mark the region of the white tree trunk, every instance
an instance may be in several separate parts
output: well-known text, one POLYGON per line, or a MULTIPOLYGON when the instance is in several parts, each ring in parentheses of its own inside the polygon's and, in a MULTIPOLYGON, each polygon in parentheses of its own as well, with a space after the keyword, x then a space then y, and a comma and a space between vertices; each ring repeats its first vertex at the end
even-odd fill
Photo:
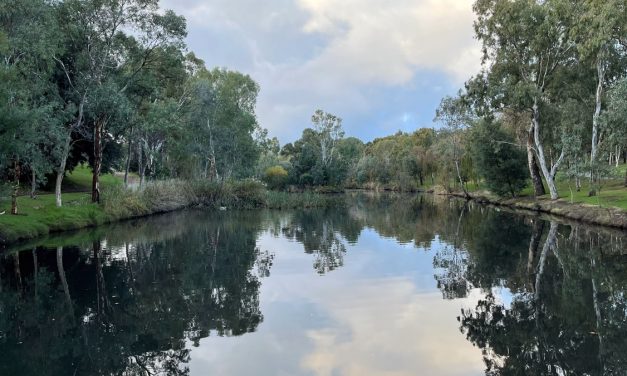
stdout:
POLYGON ((593 166, 596 161, 597 156, 598 152, 599 136, 599 123, 602 107, 602 98, 604 90, 605 67, 603 63, 602 52, 600 52, 597 58, 597 85, 595 99, 595 110, 593 116, 592 138, 591 151, 591 163, 593 166))
POLYGON ((64 147, 62 150, 62 154, 60 157, 60 163, 58 167, 57 172, 55 184, 55 199, 56 207, 62 207, 62 195, 61 188, 66 166, 68 155, 69 157, 69 152, 71 140, 71 136, 68 135, 65 142, 64 147))
POLYGON ((544 178, 549 188, 550 195, 552 200, 555 200, 559 198, 558 191, 555 182, 555 175, 565 156, 565 152, 562 148, 560 155, 555 163, 554 163, 549 170, 546 159, 543 146, 540 137, 540 132, 539 109, 537 102, 537 99, 534 99, 532 118, 534 129, 534 140, 536 148, 536 152, 544 178))

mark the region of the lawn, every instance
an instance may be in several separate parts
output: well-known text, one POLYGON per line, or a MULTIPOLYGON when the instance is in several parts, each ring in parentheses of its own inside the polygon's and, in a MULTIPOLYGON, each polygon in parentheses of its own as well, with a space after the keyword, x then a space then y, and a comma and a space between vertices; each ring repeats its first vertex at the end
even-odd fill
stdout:
MULTIPOLYGON (((64 180, 63 191, 68 193, 62 193, 63 207, 56 208, 54 194, 47 192, 40 192, 35 199, 25 196, 18 197, 18 216, 9 215, 11 203, 7 200, 0 202, 0 213, 4 211, 5 215, 0 215, 0 224, 2 236, 10 242, 18 238, 39 236, 54 231, 78 228, 101 224, 107 221, 108 217, 100 205, 91 203, 91 185, 92 173, 90 167, 80 164, 75 170, 68 174, 64 180)), ((104 187, 123 184, 122 179, 111 174, 101 175, 101 186, 104 187)))
MULTIPOLYGON (((87 165, 81 164, 76 167, 73 171, 68 173, 64 179, 63 187, 62 191, 91 191, 92 179, 93 176, 91 168, 87 165)), ((105 187, 113 185, 119 185, 123 184, 123 179, 112 174, 104 174, 100 176, 100 183, 101 187, 105 187)))
POLYGON ((27 196, 18 197, 18 215, 9 215, 10 202, 3 202, 0 206, 0 212, 7 211, 5 215, 0 215, 0 224, 2 234, 9 242, 18 238, 33 237, 45 234, 49 232, 84 227, 91 225, 101 224, 107 221, 107 216, 99 204, 92 204, 90 194, 86 193, 64 193, 63 197, 64 207, 56 208, 54 195, 50 194, 40 195, 34 200, 27 196))
MULTIPOLYGON (((627 188, 624 184, 625 182, 624 178, 627 165, 621 165, 613 170, 613 178, 604 180, 596 196, 589 197, 590 187, 590 182, 586 179, 582 179, 582 186, 581 191, 577 192, 574 181, 570 181, 566 178, 558 175, 557 184, 558 191, 561 198, 573 203, 582 203, 606 207, 616 207, 627 211, 627 188)), ((523 191, 522 195, 528 196, 532 196, 532 188, 528 187, 523 191)))

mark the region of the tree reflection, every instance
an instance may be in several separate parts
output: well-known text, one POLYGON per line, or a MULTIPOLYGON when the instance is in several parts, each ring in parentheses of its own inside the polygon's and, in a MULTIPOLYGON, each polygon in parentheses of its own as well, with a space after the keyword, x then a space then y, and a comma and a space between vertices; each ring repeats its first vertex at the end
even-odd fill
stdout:
POLYGON ((474 309, 464 310, 460 318, 461 328, 471 342, 482 349, 486 366, 486 374, 493 375, 618 375, 623 373, 626 365, 627 336, 626 317, 627 309, 624 261, 617 262, 625 236, 590 232, 584 234, 577 228, 561 228, 553 221, 541 241, 537 232, 543 227, 533 225, 526 270, 527 278, 535 282, 514 295, 510 307, 492 293, 479 301, 474 309), (536 257, 536 249, 542 249, 536 257))
POLYGON ((436 282, 445 299, 483 297, 459 315, 460 327, 470 342, 482 349, 488 375, 620 375, 627 367, 627 266, 625 254, 627 235, 579 226, 563 226, 534 217, 522 216, 464 201, 425 196, 354 194, 347 207, 281 212, 190 213, 159 219, 155 226, 142 222, 116 227, 109 238, 104 230, 88 232, 89 236, 75 236, 65 242, 53 237, 46 248, 7 253, 0 260, 0 374, 41 375, 93 374, 104 375, 187 375, 191 348, 209 336, 236 336, 255 331, 263 320, 259 298, 262 278, 269 276, 275 258, 270 251, 257 249, 257 239, 262 231, 298 242, 313 259, 313 269, 321 275, 339 269, 347 262, 346 253, 365 227, 404 244, 413 244, 418 252, 432 251, 436 282))
POLYGON ((346 220, 348 217, 336 211, 326 210, 309 210, 295 213, 287 226, 283 227, 282 232, 286 238, 297 241, 302 244, 306 253, 315 255, 313 267, 319 274, 324 274, 343 266, 344 262, 344 256, 346 252, 346 238, 352 234, 351 232, 341 231, 351 227, 346 220))
POLYGON ((66 375, 70 374, 127 375, 185 375, 190 372, 186 365, 190 358, 190 349, 186 344, 198 345, 201 339, 211 335, 239 335, 254 331, 263 320, 259 305, 260 277, 269 276, 273 255, 268 252, 262 252, 255 246, 259 230, 259 217, 228 215, 205 215, 204 221, 191 221, 185 235, 113 247, 106 241, 96 241, 87 249, 70 247, 15 253, 0 259, 0 281, 3 288, 0 294, 0 375, 66 375))

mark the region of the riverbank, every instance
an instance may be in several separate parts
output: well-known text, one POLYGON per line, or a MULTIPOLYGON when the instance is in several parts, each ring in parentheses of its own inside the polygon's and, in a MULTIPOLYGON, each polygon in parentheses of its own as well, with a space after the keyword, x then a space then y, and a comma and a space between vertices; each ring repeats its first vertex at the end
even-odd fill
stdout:
POLYGON ((26 196, 20 197, 18 203, 20 215, 9 215, 5 207, 0 207, 0 212, 5 211, 5 215, 0 215, 0 243, 4 245, 53 233, 97 226, 108 223, 137 218, 195 207, 202 207, 217 210, 244 209, 258 209, 263 208, 280 209, 323 207, 338 204, 338 199, 333 196, 310 192, 292 193, 269 191, 260 183, 255 181, 243 181, 220 184, 203 181, 190 181, 171 180, 148 183, 143 190, 129 190, 120 185, 112 185, 103 190, 101 204, 90 203, 90 195, 85 193, 69 193, 63 195, 64 206, 60 208, 55 207, 54 195, 39 195, 36 200, 26 196))
POLYGON ((485 204, 506 207, 513 209, 547 214, 589 224, 627 230, 627 210, 616 207, 603 207, 595 205, 580 203, 572 203, 565 199, 552 200, 544 197, 536 198, 527 196, 515 198, 501 198, 485 192, 470 192, 468 197, 462 192, 448 192, 441 190, 432 190, 430 192, 438 195, 451 196, 468 199, 485 204))

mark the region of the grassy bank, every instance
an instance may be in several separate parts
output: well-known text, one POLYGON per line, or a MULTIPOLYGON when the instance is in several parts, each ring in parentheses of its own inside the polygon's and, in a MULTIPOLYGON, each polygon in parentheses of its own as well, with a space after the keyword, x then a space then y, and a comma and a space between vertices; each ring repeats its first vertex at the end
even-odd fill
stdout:
MULTIPOLYGON (((512 198, 502 198, 484 191, 482 192, 469 192, 471 199, 477 202, 507 207, 512 209, 544 213, 560 217, 579 222, 596 225, 616 228, 627 230, 627 210, 619 207, 594 205, 583 202, 576 202, 565 199, 552 200, 546 196, 535 198, 527 196, 512 198)), ((449 195, 465 198, 464 194, 460 192, 451 192, 435 191, 436 194, 449 195)))
MULTIPOLYGON (((64 207, 56 208, 53 195, 41 195, 36 199, 24 196, 18 198, 19 215, 15 216, 6 214, 0 216, 0 243, 8 243, 56 232, 94 226, 117 221, 173 211, 191 207, 204 207, 216 209, 251 209, 264 208, 277 209, 319 207, 341 204, 338 197, 313 193, 291 193, 267 191, 262 184, 252 181, 232 182, 223 184, 211 183, 204 181, 186 181, 172 180, 148 183, 144 189, 135 191, 126 189, 121 184, 110 184, 103 188, 102 204, 90 204, 90 195, 85 193, 67 193, 63 195, 64 207)), ((9 202, 0 204, 0 212, 9 210, 9 202)))

